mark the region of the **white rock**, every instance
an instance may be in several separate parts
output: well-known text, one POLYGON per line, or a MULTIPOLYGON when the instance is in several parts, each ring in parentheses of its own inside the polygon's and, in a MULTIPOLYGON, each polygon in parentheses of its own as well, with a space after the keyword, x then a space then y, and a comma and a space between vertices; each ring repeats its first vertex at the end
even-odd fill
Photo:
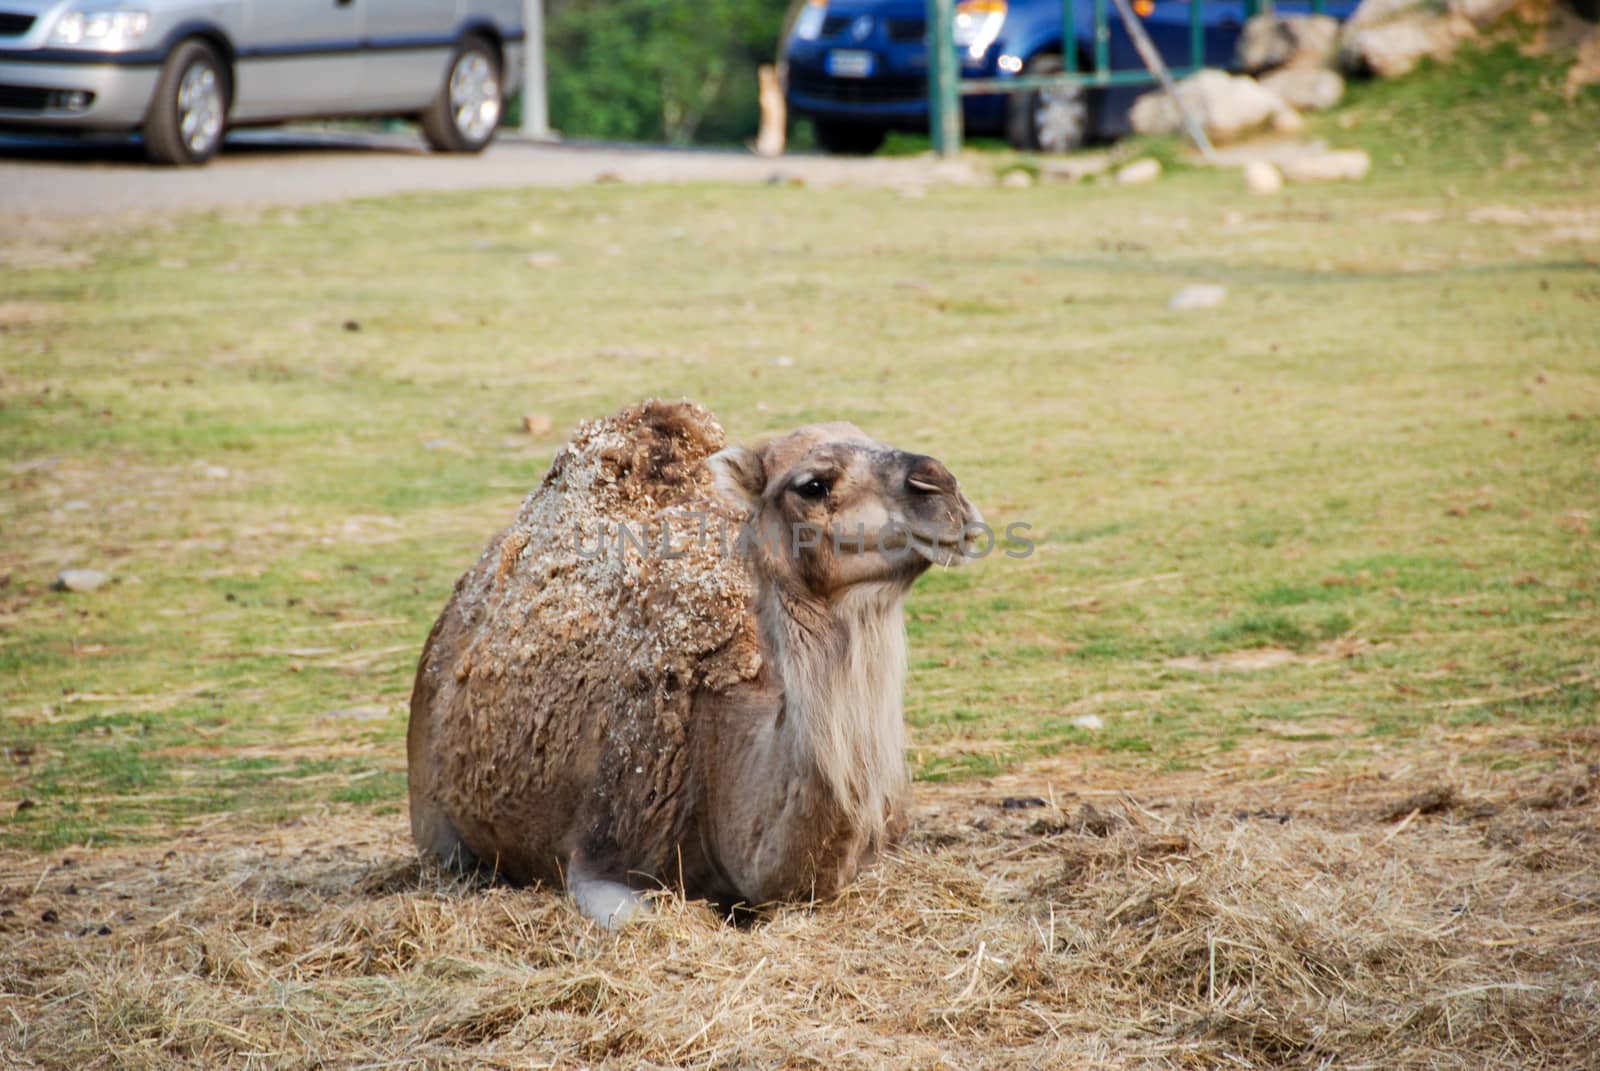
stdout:
POLYGON ((1193 284, 1182 288, 1172 295, 1168 303, 1168 309, 1179 311, 1207 308, 1219 305, 1225 300, 1227 290, 1223 286, 1212 284, 1193 284))
POLYGON ((1471 23, 1428 12, 1420 12, 1374 26, 1347 29, 1339 61, 1348 70, 1389 78, 1409 73, 1424 58, 1447 59, 1461 38, 1470 34, 1471 23))
POLYGON ((1259 79, 1260 85, 1298 111, 1323 111, 1334 107, 1341 101, 1345 91, 1344 79, 1334 71, 1318 67, 1290 67, 1268 73, 1259 79))
POLYGON ((91 569, 66 569, 59 573, 54 584, 56 590, 82 593, 91 592, 105 584, 110 579, 106 573, 91 569))
POLYGON ((536 251, 529 254, 527 258, 527 264, 531 267, 542 268, 558 266, 561 261, 561 256, 557 252, 547 251, 536 251))
MULTIPOLYGON (((1289 110, 1283 101, 1247 76, 1232 76, 1222 71, 1207 69, 1183 79, 1177 86, 1178 96, 1195 115, 1213 141, 1226 142, 1270 124, 1289 110)), ((1130 112, 1130 125, 1139 134, 1172 134, 1182 129, 1182 122, 1179 108, 1163 90, 1140 96, 1130 112)))
POLYGON ((1104 721, 1100 716, 1093 714, 1085 714, 1072 719, 1071 724, 1076 727, 1088 731, 1098 731, 1104 729, 1104 721))
POLYGON ((1283 187, 1283 175, 1273 163, 1263 160, 1254 160, 1245 165, 1243 173, 1246 188, 1252 195, 1269 195, 1278 193, 1283 187))
POLYGON ((1284 178, 1291 182, 1360 181, 1371 171, 1371 157, 1362 149, 1334 151, 1285 159, 1280 166, 1284 178))
POLYGON ((1161 175, 1162 169, 1160 162, 1152 158, 1141 158, 1125 165, 1116 171, 1115 176, 1117 183, 1124 185, 1135 185, 1153 182, 1161 175))
POLYGON ((1449 0, 1448 9, 1451 13, 1466 18, 1478 29, 1486 28, 1510 13, 1517 5, 1517 0, 1449 0))
POLYGON ((1346 21, 1345 30, 1346 34, 1356 29, 1379 25, 1432 7, 1431 0, 1363 0, 1346 21))
POLYGON ((1294 137, 1304 132, 1305 126, 1304 120, 1297 111, 1286 105, 1273 114, 1270 126, 1273 133, 1287 137, 1294 137))
POLYGON ((1005 188, 1028 188, 1034 185, 1034 177, 1026 171, 1019 169, 1014 169, 1006 172, 1000 179, 1000 185, 1005 188))
POLYGON ((1238 65, 1242 70, 1253 73, 1289 66, 1327 66, 1335 59, 1338 46, 1339 24, 1335 17, 1324 15, 1274 15, 1265 14, 1252 17, 1246 21, 1236 51, 1238 65))

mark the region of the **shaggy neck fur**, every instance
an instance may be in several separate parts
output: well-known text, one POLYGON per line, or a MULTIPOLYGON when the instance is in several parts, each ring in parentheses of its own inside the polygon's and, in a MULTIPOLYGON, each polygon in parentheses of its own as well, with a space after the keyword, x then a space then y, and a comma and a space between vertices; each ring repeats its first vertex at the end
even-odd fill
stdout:
POLYGON ((906 588, 902 583, 886 583, 855 586, 829 605, 772 588, 762 603, 762 624, 765 641, 781 674, 786 722, 785 729, 799 763, 812 766, 852 828, 863 830, 874 843, 883 831, 888 803, 899 794, 906 782, 902 702, 906 665, 906 645, 902 609, 906 588))

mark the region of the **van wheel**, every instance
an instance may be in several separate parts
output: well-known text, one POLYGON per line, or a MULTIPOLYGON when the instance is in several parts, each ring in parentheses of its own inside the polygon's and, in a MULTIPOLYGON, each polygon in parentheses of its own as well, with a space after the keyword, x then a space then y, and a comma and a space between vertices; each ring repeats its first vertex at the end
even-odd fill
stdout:
POLYGON ((166 165, 199 165, 216 155, 224 138, 229 100, 229 89, 226 69, 215 49, 203 41, 190 38, 175 47, 166 60, 141 131, 147 158, 156 163, 166 165))
MULTIPOLYGON (((1051 153, 1064 153, 1081 148, 1088 140, 1090 122, 1088 90, 1080 85, 1060 85, 1011 95, 1008 100, 1007 117, 1007 141, 1018 150, 1051 153)), ((1027 65, 1024 72, 1029 75, 1049 75, 1062 73, 1064 67, 1058 55, 1035 56, 1027 65)))
POLYGON ((437 152, 476 153, 482 151, 494 137, 503 113, 503 91, 499 59, 493 48, 480 37, 468 37, 457 46, 439 93, 421 117, 422 132, 428 144, 437 152))

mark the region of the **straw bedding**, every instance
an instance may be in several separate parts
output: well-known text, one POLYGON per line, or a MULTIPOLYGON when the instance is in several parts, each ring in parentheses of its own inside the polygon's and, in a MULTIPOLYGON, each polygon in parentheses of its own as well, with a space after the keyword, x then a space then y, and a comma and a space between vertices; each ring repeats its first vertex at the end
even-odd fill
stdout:
POLYGON ((913 831, 904 847, 831 903, 783 908, 747 926, 724 923, 703 906, 661 897, 651 918, 616 935, 603 934, 550 891, 466 883, 415 863, 401 817, 336 812, 272 830, 194 831, 161 845, 0 857, 0 1065, 10 1068, 608 1067, 913 1068, 1317 1066, 1402 1068, 1595 1067, 1600 1043, 1600 767, 1577 757, 1550 772, 1418 780, 1417 771, 1272 786, 1195 775, 1131 778, 1056 765, 990 782, 917 787, 913 831))

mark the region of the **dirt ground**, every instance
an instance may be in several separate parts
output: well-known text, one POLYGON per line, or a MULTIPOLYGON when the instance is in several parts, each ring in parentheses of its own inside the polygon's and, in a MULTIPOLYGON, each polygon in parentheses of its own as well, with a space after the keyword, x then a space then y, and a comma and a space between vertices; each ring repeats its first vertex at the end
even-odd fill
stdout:
POLYGON ((618 935, 602 934, 551 891, 458 882, 415 863, 403 816, 334 812, 271 829, 199 824, 162 843, 0 857, 0 1048, 8 1068, 344 1067, 1071 1068, 1264 1066, 1592 1068, 1600 1026, 1600 735, 1576 729, 1521 771, 1490 774, 1411 754, 1386 770, 1280 783, 1193 772, 1153 776, 1097 770, 1080 758, 986 781, 918 786, 914 831, 905 846, 835 902, 779 908, 742 928, 663 894, 650 918, 618 935))

